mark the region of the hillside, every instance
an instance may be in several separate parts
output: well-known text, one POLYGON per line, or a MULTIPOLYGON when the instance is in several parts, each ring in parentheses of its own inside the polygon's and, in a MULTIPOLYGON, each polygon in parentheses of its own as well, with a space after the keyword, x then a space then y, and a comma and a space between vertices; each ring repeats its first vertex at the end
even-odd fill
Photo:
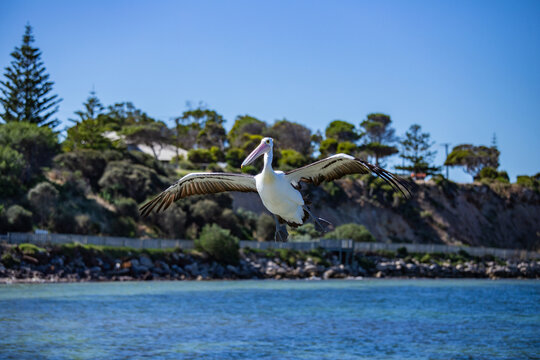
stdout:
MULTIPOLYGON (((525 187, 514 184, 491 183, 458 184, 440 179, 423 182, 418 182, 418 189, 413 199, 406 201, 402 198, 394 195, 372 178, 363 177, 359 179, 350 178, 336 181, 334 186, 307 189, 311 194, 315 214, 330 221, 336 226, 348 223, 363 224, 379 241, 417 243, 440 243, 458 245, 485 246, 508 248, 540 249, 540 194, 525 187)), ((235 209, 242 208, 258 213, 265 211, 255 194, 233 194, 235 209)))

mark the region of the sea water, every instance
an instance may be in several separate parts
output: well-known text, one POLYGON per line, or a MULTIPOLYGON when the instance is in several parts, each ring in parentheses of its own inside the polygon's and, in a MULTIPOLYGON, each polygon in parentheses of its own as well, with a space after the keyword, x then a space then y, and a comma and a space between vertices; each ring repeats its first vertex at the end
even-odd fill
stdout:
POLYGON ((540 359, 540 281, 440 280, 396 280, 274 281, 249 281, 88 283, 0 285, 0 359, 318 359, 540 359))

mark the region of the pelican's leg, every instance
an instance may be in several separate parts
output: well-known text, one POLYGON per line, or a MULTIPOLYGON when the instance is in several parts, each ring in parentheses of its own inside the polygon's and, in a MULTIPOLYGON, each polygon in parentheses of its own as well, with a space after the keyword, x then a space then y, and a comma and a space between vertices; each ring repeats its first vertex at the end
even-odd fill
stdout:
POLYGON ((286 226, 287 225, 282 225, 280 224, 276 215, 272 215, 274 216, 275 224, 275 234, 274 238, 275 242, 279 241, 284 242, 286 242, 288 237, 288 232, 286 226))
POLYGON ((328 230, 327 227, 333 224, 328 221, 324 219, 317 217, 315 217, 308 207, 304 205, 303 208, 309 215, 311 218, 319 228, 321 232, 325 233, 329 231, 328 230), (321 222, 325 224, 327 226, 322 226, 321 222))

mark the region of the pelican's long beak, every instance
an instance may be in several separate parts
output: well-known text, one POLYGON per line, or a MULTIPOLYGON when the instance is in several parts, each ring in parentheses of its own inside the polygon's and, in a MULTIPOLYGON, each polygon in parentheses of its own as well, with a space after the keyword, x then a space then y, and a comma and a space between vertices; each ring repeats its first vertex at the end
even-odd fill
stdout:
POLYGON ((241 165, 241 168, 250 164, 256 159, 260 156, 267 152, 270 147, 269 145, 265 143, 261 143, 253 152, 251 152, 241 165))

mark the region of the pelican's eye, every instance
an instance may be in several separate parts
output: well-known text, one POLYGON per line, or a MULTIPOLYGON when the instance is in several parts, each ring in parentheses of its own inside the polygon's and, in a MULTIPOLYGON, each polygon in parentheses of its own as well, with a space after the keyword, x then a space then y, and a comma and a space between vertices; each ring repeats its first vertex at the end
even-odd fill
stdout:
POLYGON ((266 140, 266 144, 270 144, 270 140, 266 140))

